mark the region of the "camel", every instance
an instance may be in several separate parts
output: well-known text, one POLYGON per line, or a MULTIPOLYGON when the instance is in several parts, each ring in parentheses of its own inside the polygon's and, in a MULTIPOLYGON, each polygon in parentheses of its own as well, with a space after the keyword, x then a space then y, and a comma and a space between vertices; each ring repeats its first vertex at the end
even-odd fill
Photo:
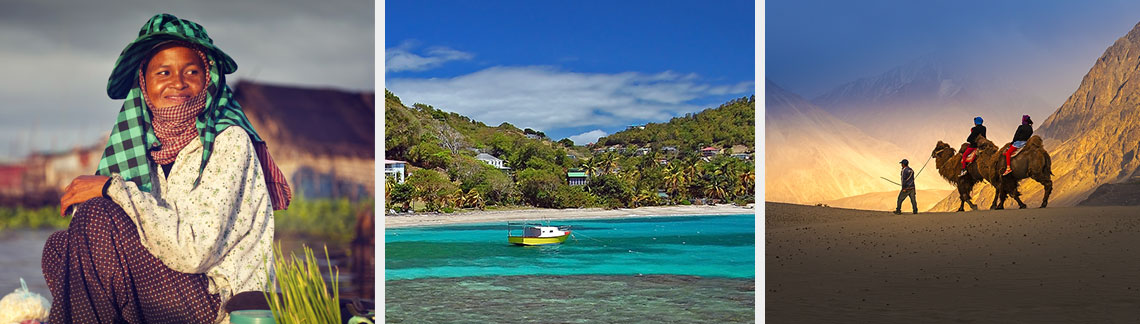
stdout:
POLYGON ((1005 191, 1001 190, 1001 171, 1004 171, 1004 157, 998 153, 998 147, 988 140, 981 136, 977 137, 978 147, 975 160, 967 166, 967 175, 959 177, 962 154, 957 152, 964 150, 968 144, 964 143, 959 151, 955 151, 949 144, 939 141, 930 155, 936 159, 936 167, 942 177, 951 183, 956 185, 961 202, 958 211, 964 211, 964 205, 969 204, 975 211, 978 207, 973 203, 969 193, 977 183, 984 181, 989 182, 995 189, 995 197, 989 209, 1002 209, 998 202, 1005 191), (998 158, 1002 159, 1002 170, 997 170, 995 164, 998 158))
MULTIPOLYGON (((1000 200, 999 205, 1004 205, 1007 193, 1017 202, 1020 208, 1026 208, 1025 204, 1019 198, 1020 194, 1017 189, 1020 180, 1030 178, 1044 186, 1044 196, 1040 208, 1046 208, 1052 190, 1051 171, 1051 157, 1044 148, 1042 139, 1035 134, 1027 142, 1011 160, 1012 170, 1010 174, 1001 177, 1002 189, 1003 193, 1000 200)), ((999 160, 994 165, 997 170, 1004 170, 1006 166, 1004 156, 999 154, 999 160)), ((1000 152, 1005 152, 1012 143, 1007 143, 1000 152)))
POLYGON ((949 144, 939 141, 933 151, 931 156, 935 159, 935 165, 938 172, 944 179, 951 183, 956 185, 960 200, 959 212, 964 211, 965 204, 969 204, 973 210, 977 210, 977 206, 972 201, 970 193, 978 181, 974 178, 969 176, 963 177, 959 177, 958 167, 961 163, 962 155, 956 152, 949 144))
MULTIPOLYGON (((1004 209, 1004 205, 998 202, 1003 200, 1006 195, 1014 194, 1018 195, 1016 186, 1006 188, 1002 186, 1002 173, 1004 170, 1004 157, 1000 152, 997 146, 991 141, 982 136, 976 138, 978 148, 976 158, 974 162, 967 166, 971 175, 975 173, 995 188, 995 195, 990 207, 991 210, 999 210, 1004 209), (999 170, 998 163, 1002 164, 999 170)), ((963 149, 969 144, 963 143, 963 149)))

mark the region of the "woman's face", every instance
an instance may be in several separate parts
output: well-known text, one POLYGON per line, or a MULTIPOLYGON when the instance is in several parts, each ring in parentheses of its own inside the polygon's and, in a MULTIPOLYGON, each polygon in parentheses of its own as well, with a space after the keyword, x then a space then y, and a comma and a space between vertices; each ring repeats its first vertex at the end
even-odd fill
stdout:
POLYGON ((184 103, 199 93, 205 85, 205 66, 197 52, 189 48, 175 45, 160 47, 158 52, 152 56, 145 70, 145 91, 148 98, 154 107, 166 107, 184 103))

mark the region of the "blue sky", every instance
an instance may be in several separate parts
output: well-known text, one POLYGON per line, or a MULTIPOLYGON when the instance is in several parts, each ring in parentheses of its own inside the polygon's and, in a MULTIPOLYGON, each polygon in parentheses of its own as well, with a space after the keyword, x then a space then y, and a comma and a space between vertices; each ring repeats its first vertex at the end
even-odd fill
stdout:
POLYGON ((766 76, 786 89, 810 99, 844 83, 863 77, 870 77, 921 57, 936 56, 956 70, 981 77, 996 78, 1019 85, 1021 89, 1041 98, 1054 107, 1059 107, 1076 88, 1093 63, 1114 41, 1127 33, 1140 19, 1140 1, 1126 0, 1063 1, 1055 0, 1030 1, 992 0, 918 1, 892 0, 844 1, 805 0, 769 0, 766 4, 766 76))
POLYGON ((402 1, 386 1, 385 14, 385 87, 395 93, 405 104, 422 103, 469 116, 492 126, 505 121, 519 127, 539 129, 555 140, 568 137, 583 145, 633 124, 668 121, 672 117, 716 106, 731 99, 754 94, 755 36, 754 2, 750 1, 588 1, 566 2, 542 1, 402 1))

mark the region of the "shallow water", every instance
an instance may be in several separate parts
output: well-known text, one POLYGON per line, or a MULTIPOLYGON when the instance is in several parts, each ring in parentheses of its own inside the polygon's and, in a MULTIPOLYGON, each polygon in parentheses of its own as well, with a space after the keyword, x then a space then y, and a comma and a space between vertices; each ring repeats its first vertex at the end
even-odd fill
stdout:
POLYGON ((27 283, 29 290, 41 295, 50 300, 51 296, 43 276, 41 266, 41 260, 44 243, 54 230, 6 230, 0 232, 0 299, 20 287, 20 280, 21 276, 27 283))
POLYGON ((572 225, 573 238, 560 245, 523 247, 507 244, 505 223, 388 229, 385 234, 385 272, 387 280, 426 278, 507 275, 576 275, 589 274, 628 275, 669 274, 737 278, 753 278, 755 257, 754 229, 755 221, 754 214, 721 216, 657 217, 597 220, 552 221, 555 225, 572 225))
POLYGON ((744 323, 754 322, 754 264, 755 260, 754 215, 629 218, 625 219, 550 221, 556 225, 571 225, 575 237, 560 245, 525 247, 507 244, 505 223, 390 229, 385 232, 386 321, 390 323, 494 323, 516 322, 579 323, 695 323, 699 322, 744 323))
POLYGON ((611 276, 577 275, 573 276, 515 276, 436 278, 390 281, 386 283, 385 323, 703 323, 754 323, 754 282, 750 279, 662 275, 640 276, 611 276))

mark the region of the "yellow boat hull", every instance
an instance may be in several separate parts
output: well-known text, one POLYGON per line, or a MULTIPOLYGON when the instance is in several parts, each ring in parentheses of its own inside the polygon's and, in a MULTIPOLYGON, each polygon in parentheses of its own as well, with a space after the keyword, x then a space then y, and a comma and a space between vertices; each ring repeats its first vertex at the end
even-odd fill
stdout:
POLYGON ((509 243, 520 245, 535 245, 558 244, 565 242, 569 235, 569 234, 561 236, 555 237, 532 237, 510 236, 508 238, 509 243))

